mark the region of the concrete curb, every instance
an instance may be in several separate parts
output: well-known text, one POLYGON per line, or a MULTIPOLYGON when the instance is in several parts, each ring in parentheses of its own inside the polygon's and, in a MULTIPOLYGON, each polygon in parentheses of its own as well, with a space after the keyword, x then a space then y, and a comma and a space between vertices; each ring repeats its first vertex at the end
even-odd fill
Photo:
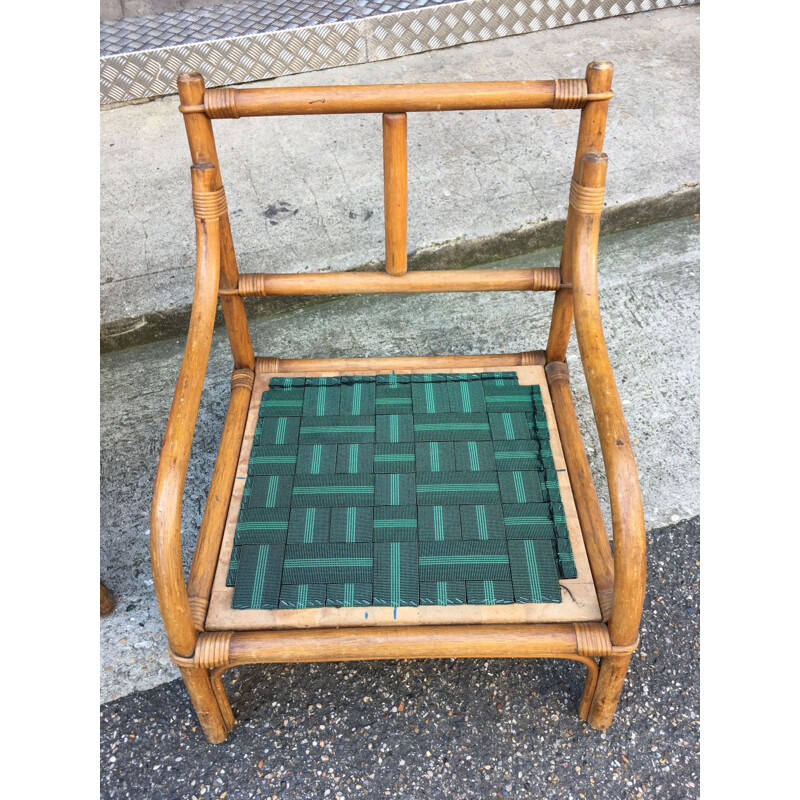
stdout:
MULTIPOLYGON (((563 239, 565 218, 535 223, 515 230, 474 239, 444 243, 411 253, 408 261, 410 269, 445 269, 466 268, 559 246, 563 239)), ((700 188, 698 182, 661 196, 644 198, 605 209, 601 234, 605 235, 700 213, 700 188)), ((186 335, 191 311, 191 305, 184 305, 147 314, 114 320, 100 325, 101 354, 186 335)), ((287 298, 283 297, 249 298, 246 302, 249 317, 254 319, 286 313, 304 307, 337 299, 329 296, 287 298)), ((370 261, 350 271, 381 270, 383 261, 370 261)), ((216 327, 223 325, 221 310, 217 311, 216 327)))

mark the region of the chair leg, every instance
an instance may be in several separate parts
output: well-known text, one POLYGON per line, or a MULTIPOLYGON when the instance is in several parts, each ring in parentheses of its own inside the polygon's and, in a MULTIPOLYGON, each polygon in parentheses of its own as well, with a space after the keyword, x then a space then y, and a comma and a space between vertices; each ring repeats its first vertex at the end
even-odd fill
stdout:
POLYGON ((622 655, 607 656, 600 659, 600 669, 597 684, 588 717, 588 723, 593 727, 599 730, 606 730, 611 724, 615 713, 630 660, 631 654, 627 653, 622 655))
MULTIPOLYGON (((224 713, 220 708, 220 704, 215 688, 212 684, 210 671, 204 668, 194 667, 179 667, 194 708, 207 739, 212 744, 222 743, 227 738, 232 726, 226 719, 224 713)), ((230 708, 224 689, 219 681, 219 687, 229 712, 230 708)), ((232 721, 232 712, 229 717, 232 721)))
POLYGON ((586 659, 587 673, 583 691, 579 705, 579 715, 582 720, 586 721, 589 715, 597 684, 599 671, 597 662, 594 658, 586 659))
POLYGON ((222 675, 225 668, 217 668, 210 671, 210 681, 221 712, 224 720, 229 730, 234 726, 235 719, 227 694, 222 681, 222 675))

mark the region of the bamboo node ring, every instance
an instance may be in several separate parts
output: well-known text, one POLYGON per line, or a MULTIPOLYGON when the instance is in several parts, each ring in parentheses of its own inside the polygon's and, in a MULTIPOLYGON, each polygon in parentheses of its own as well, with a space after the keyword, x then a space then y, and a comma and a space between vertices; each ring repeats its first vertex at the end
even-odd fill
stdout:
POLYGON ((200 191, 196 191, 192 193, 194 209, 194 215, 197 220, 218 218, 227 214, 227 205, 224 188, 221 188, 217 190, 208 192, 200 191))
POLYGON ((586 104, 588 96, 588 89, 586 79, 555 79, 555 93, 552 107, 555 109, 570 109, 581 108, 586 104))
POLYGON ((588 214, 599 214, 603 211, 603 206, 605 187, 585 187, 581 185, 573 179, 571 184, 569 204, 579 213, 588 214))

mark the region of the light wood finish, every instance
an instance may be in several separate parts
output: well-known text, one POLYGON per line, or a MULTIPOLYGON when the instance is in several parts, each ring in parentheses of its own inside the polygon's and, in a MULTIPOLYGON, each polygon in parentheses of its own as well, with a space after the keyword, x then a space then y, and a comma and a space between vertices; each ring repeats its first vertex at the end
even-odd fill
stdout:
MULTIPOLYGON (((597 98, 590 95, 591 87, 573 80, 408 84, 356 86, 286 87, 276 88, 208 89, 202 102, 196 98, 186 99, 181 95, 182 110, 186 113, 197 113, 203 109, 209 118, 233 118, 257 116, 363 113, 394 113, 494 109, 561 108, 578 108, 589 102, 597 102, 597 98)), ((614 95, 604 90, 599 97, 606 101, 614 95)))
MULTIPOLYGON (((181 103, 185 106, 194 106, 201 110, 184 114, 184 121, 193 164, 208 163, 215 167, 214 190, 222 189, 223 185, 211 122, 202 110, 205 87, 203 77, 197 73, 180 73, 178 80, 178 90, 181 103)), ((254 369, 254 354, 243 301, 237 297, 224 297, 220 300, 236 369, 254 369)), ((219 282, 222 289, 235 288, 238 282, 238 270, 229 219, 227 211, 219 218, 219 227, 221 270, 219 282)))
MULTIPOLYGON (((179 656, 191 656, 197 637, 183 578, 183 568, 180 536, 183 493, 189 456, 209 355, 215 317, 220 266, 219 218, 196 218, 197 266, 192 312, 184 355, 169 416, 155 482, 150 545, 155 591, 171 648, 179 656)), ((199 164, 192 167, 192 187, 194 195, 216 191, 215 168, 210 164, 199 164)))
POLYGON ((391 113, 383 115, 384 192, 386 272, 393 276, 405 275, 407 268, 407 227, 408 205, 407 166, 407 115, 403 113, 391 113))
MULTIPOLYGON (((543 368, 539 365, 515 369, 521 385, 538 385, 541 389, 556 470, 578 577, 561 581, 563 599, 560 603, 485 605, 394 607, 363 606, 348 608, 330 607, 286 610, 232 609, 234 588, 225 586, 254 434, 263 392, 268 391, 270 378, 289 376, 294 373, 257 375, 250 404, 250 412, 245 432, 221 551, 205 625, 206 630, 237 630, 322 628, 343 626, 360 627, 455 624, 600 621, 602 616, 595 591, 556 425, 543 368)), ((308 375, 377 374, 371 369, 302 373, 308 375)), ((394 370, 397 374, 426 372, 426 368, 406 369, 401 367, 394 370)), ((492 370, 484 364, 473 367, 476 372, 492 370)), ((459 367, 441 370, 446 373, 460 372, 459 367)))
POLYGON ((115 600, 112 592, 100 581, 100 616, 108 616, 114 609, 115 605, 115 600))
POLYGON ((210 669, 210 683, 219 707, 224 723, 230 732, 235 722, 235 718, 222 681, 223 668, 210 669))
POLYGON ((319 630, 262 631, 233 634, 229 647, 228 660, 235 664, 255 663, 273 661, 294 662, 415 658, 435 658, 446 652, 449 657, 479 657, 483 658, 567 656, 578 655, 574 627, 569 624, 535 625, 436 625, 431 627, 408 625, 392 629, 389 637, 383 629, 364 629, 330 628, 319 630))
MULTIPOLYGON (((578 714, 601 730, 611 723, 637 636, 643 601, 646 562, 643 518, 635 464, 600 325, 596 275, 598 235, 607 166, 602 151, 613 67, 607 62, 592 62, 584 79, 492 83, 206 90, 200 75, 185 72, 179 79, 179 95, 192 157, 197 246, 195 297, 186 347, 157 472, 151 526, 151 552, 155 589, 168 638, 171 657, 179 667, 209 742, 223 741, 234 722, 221 674, 235 664, 275 661, 444 657, 540 657, 572 659, 586 665, 587 674, 578 714), (366 626, 304 610, 284 611, 297 627, 288 629, 212 630, 218 581, 227 569, 232 520, 242 493, 234 471, 245 463, 252 436, 253 403, 273 375, 379 374, 392 372, 507 370, 542 384, 555 461, 567 467, 558 473, 579 579, 560 582, 572 595, 543 612, 548 621, 572 604, 572 619, 542 622, 534 604, 515 604, 525 612, 512 622, 501 621, 491 607, 462 608, 455 624, 448 608, 428 607, 423 616, 383 619, 390 609, 372 609, 375 618, 366 626), (403 113, 415 111, 532 107, 582 110, 560 270, 493 270, 329 275, 239 275, 210 118, 285 114, 380 113, 387 115, 387 269, 397 271, 408 244, 403 212, 392 203, 407 196, 407 180, 391 172, 407 160, 400 157, 405 138, 403 113), (244 314, 243 295, 532 290, 556 290, 547 351, 462 356, 308 359, 255 358, 244 314), (219 293, 235 366, 228 414, 187 591, 181 559, 180 522, 185 475, 213 328, 219 293), (614 547, 613 565, 569 390, 565 360, 573 319, 600 437, 611 497, 614 547), (298 627, 302 625, 344 625, 344 627, 298 627)), ((328 609, 336 615, 352 609, 328 609)))
POLYGON ((233 715, 223 688, 221 693, 224 697, 224 704, 229 714, 223 714, 217 694, 222 687, 221 680, 216 687, 212 685, 210 673, 208 669, 180 666, 180 671, 203 731, 208 741, 212 744, 222 743, 227 737, 233 725, 233 715))
POLYGON ((494 370, 500 368, 536 365, 544 365, 544 351, 528 351, 520 353, 477 355, 420 356, 324 359, 285 359, 260 357, 256 359, 256 373, 273 375, 281 373, 294 374, 320 374, 360 372, 367 371, 377 374, 388 373, 398 370, 405 371, 460 371, 476 369, 480 366, 494 370))
MULTIPOLYGON (((608 99, 596 99, 586 103, 582 110, 573 173, 573 180, 577 177, 580 164, 584 154, 591 152, 602 153, 609 104, 608 99)), ((547 348, 547 362, 565 361, 572 328, 573 314, 573 288, 562 288, 556 293, 547 348)), ((596 96, 610 92, 613 75, 613 65, 605 61, 594 61, 586 69, 586 84, 589 92, 596 96)), ((562 279, 565 284, 572 284, 571 240, 575 223, 575 213, 570 205, 568 209, 560 266, 562 279)))
POLYGON ((610 644, 606 625, 600 623, 585 622, 581 623, 554 623, 506 624, 499 623, 435 625, 427 626, 409 625, 390 628, 340 628, 207 632, 199 633, 196 654, 190 659, 172 656, 178 667, 207 669, 211 677, 232 666, 269 661, 293 662, 447 657, 552 657, 581 659, 629 657, 636 646, 621 648, 610 644), (513 649, 517 643, 523 643, 524 653, 513 649))
POLYGON ((463 270, 421 270, 390 275, 379 272, 364 272, 292 274, 245 273, 240 275, 237 289, 224 290, 221 294, 237 294, 241 296, 300 295, 338 295, 383 293, 509 291, 554 291, 561 285, 560 270, 553 268, 533 268, 529 269, 463 270))
POLYGON ((613 597, 613 558, 596 491, 590 470, 569 387, 569 372, 566 364, 552 361, 545 369, 556 421, 579 517, 596 591, 604 621, 609 619, 613 597))
MULTIPOLYGON (((646 543, 643 510, 636 465, 628 431, 608 355, 601 322, 597 284, 597 253, 601 212, 597 210, 591 214, 576 212, 576 221, 571 244, 571 256, 574 269, 576 334, 598 431, 609 488, 614 546, 614 592, 612 609, 608 625, 612 641, 616 644, 627 645, 636 640, 644 601, 646 566, 646 543)), ((583 157, 578 183, 589 188, 601 188, 605 183, 607 160, 605 154, 589 153, 583 157)))
POLYGON ((231 381, 231 397, 214 470, 188 582, 189 602, 196 629, 203 630, 215 570, 213 566, 218 559, 244 432, 254 379, 254 373, 248 370, 235 370, 231 381))
POLYGON ((597 684, 594 690, 592 701, 588 715, 586 719, 591 726, 599 730, 606 730, 611 724, 617 707, 631 657, 630 653, 619 655, 607 656, 600 659, 600 668, 597 684))

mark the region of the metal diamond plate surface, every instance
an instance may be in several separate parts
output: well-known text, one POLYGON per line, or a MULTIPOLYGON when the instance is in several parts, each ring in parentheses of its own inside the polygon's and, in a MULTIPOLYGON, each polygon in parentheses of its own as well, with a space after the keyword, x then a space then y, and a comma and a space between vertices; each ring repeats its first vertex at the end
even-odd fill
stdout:
POLYGON ((101 23, 101 56, 155 49, 196 42, 201 42, 294 28, 299 28, 341 21, 358 15, 350 0, 315 0, 311 2, 288 2, 284 0, 245 0, 240 2, 134 18, 130 18, 101 23))
POLYGON ((366 21, 369 31, 369 61, 377 61, 409 54, 448 47, 463 43, 488 40, 620 15, 692 3, 685 0, 634 0, 624 3, 613 0, 491 0, 469 0, 432 8, 425 8, 387 15, 366 21))
POLYGON ((100 46, 101 56, 163 48, 179 45, 331 23, 353 18, 363 18, 427 6, 435 6, 452 0, 346 0, 242 0, 238 2, 218 4, 209 8, 196 8, 104 22, 100 26, 100 46))
POLYGON ((506 0, 466 0, 444 3, 433 0, 386 0, 374 3, 363 0, 316 0, 304 2, 246 0, 238 3, 103 23, 103 46, 109 54, 100 58, 101 104, 121 102, 176 93, 177 74, 187 70, 202 72, 209 87, 229 85, 340 66, 383 60, 404 55, 632 13, 696 3, 700 0, 506 0), (158 42, 174 42, 169 47, 158 42))
POLYGON ((108 103, 176 93, 177 75, 183 71, 196 71, 202 73, 208 87, 235 84, 284 75, 366 62, 365 43, 360 31, 346 22, 277 32, 119 55, 101 59, 101 102, 108 103))

